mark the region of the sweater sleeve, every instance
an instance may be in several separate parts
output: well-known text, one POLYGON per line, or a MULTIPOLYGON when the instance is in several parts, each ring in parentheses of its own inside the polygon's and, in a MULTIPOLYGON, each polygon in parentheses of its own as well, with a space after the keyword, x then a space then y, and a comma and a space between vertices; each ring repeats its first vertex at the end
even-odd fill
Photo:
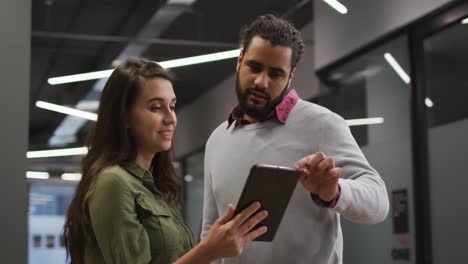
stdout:
POLYGON ((336 205, 333 209, 349 220, 356 223, 371 224, 379 223, 384 221, 389 211, 389 202, 385 184, 376 170, 371 167, 365 157, 352 135, 349 128, 344 119, 334 113, 323 119, 321 130, 321 139, 319 149, 335 160, 336 166, 341 168, 343 172, 339 182, 341 189, 340 197, 336 205))

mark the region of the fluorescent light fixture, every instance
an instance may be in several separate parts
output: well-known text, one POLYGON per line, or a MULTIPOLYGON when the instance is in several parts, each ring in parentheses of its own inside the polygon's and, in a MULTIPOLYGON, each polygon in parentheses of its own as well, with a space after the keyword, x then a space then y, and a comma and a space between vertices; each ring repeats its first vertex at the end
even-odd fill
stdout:
POLYGON ((167 5, 171 4, 180 5, 187 5, 187 6, 192 4, 197 0, 169 0, 167 3, 167 5))
POLYGON ((82 174, 80 173, 63 173, 61 176, 61 177, 63 180, 74 181, 80 181, 82 176, 82 174))
POLYGON ((28 178, 37 179, 48 179, 50 177, 48 172, 31 171, 27 171, 26 173, 26 177, 28 178))
POLYGON ((434 104, 430 98, 425 98, 425 102, 426 106, 430 108, 434 106, 434 104))
POLYGON ((466 18, 462 20, 461 23, 464 24, 468 24, 468 18, 466 18))
POLYGON ((338 1, 336 0, 322 0, 329 5, 337 11, 342 14, 346 14, 348 11, 346 7, 338 1))
POLYGON ((352 119, 346 120, 348 126, 354 126, 365 125, 380 124, 384 123, 384 118, 380 117, 377 117, 373 118, 368 118, 356 119, 352 119))
POLYGON ((173 68, 190 65, 216 61, 232 58, 238 57, 240 53, 240 49, 237 49, 233 50, 202 55, 190 57, 179 59, 171 60, 159 63, 162 67, 167 68, 173 68))
POLYGON ((38 158, 51 157, 68 156, 83 155, 87 154, 89 148, 85 147, 79 147, 77 148, 57 149, 50 150, 32 151, 28 151, 26 155, 28 159, 29 158, 38 158))
POLYGON ((410 82, 410 78, 408 75, 394 58, 390 53, 385 53, 384 56, 386 60, 395 71, 406 84, 409 84, 410 82))
POLYGON ((105 78, 109 77, 114 69, 109 69, 111 70, 105 70, 93 72, 78 74, 71 75, 59 77, 49 78, 48 81, 49 84, 54 85, 66 83, 76 82, 90 80, 105 78))
POLYGON ((94 121, 98 120, 97 119, 97 114, 80 110, 55 104, 50 103, 41 101, 37 101, 36 104, 37 107, 57 112, 82 118, 94 121))
MULTIPOLYGON (((208 54, 190 57, 172 60, 162 62, 158 62, 162 67, 167 68, 173 68, 185 66, 210 62, 233 58, 238 57, 240 53, 240 49, 226 51, 208 54)), ((110 76, 113 70, 106 70, 100 71, 71 75, 59 77, 49 78, 48 83, 52 85, 83 81, 96 79, 107 78, 110 76)))

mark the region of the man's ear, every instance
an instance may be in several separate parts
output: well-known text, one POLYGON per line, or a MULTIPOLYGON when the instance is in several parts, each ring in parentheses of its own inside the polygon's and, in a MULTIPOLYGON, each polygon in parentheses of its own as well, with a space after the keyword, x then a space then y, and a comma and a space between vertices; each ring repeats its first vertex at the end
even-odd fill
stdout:
POLYGON ((244 52, 245 51, 241 50, 237 60, 236 71, 239 72, 240 66, 241 65, 244 53, 244 52))
POLYGON ((290 87, 293 79, 295 75, 296 67, 293 67, 289 75, 288 85, 288 89, 290 87))

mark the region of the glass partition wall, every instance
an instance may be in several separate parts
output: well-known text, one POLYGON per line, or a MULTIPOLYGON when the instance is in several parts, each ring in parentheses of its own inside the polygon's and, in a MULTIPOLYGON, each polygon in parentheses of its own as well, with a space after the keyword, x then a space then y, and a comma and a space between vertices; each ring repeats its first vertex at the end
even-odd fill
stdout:
POLYGON ((344 259, 348 263, 396 263, 393 261, 405 261, 405 263, 415 263, 414 250, 414 216, 412 212, 413 204, 411 118, 410 102, 411 90, 408 80, 410 66, 409 62, 408 43, 406 37, 399 37, 367 52, 350 61, 322 74, 321 90, 322 94, 315 102, 328 108, 344 117, 347 121, 353 135, 370 163, 380 174, 386 184, 391 203, 391 211, 389 216, 383 224, 370 226, 353 224, 342 218, 342 225, 344 236, 344 259))
POLYGON ((367 119, 368 125, 351 126, 351 131, 371 164, 378 170, 386 183, 391 205, 390 215, 383 224, 375 226, 354 225, 343 219, 344 247, 344 260, 348 263, 464 263, 468 257, 468 251, 464 249, 463 239, 468 232, 468 206, 463 194, 468 181, 464 174, 464 165, 468 163, 468 105, 468 9, 468 1, 454 1, 454 3, 378 41, 337 63, 319 71, 321 82, 321 96, 312 100, 317 103, 323 105, 340 114, 352 124, 354 119, 367 119))
POLYGON ((183 209, 185 221, 191 229, 195 237, 195 241, 199 241, 201 230, 201 226, 203 214, 203 201, 204 179, 204 150, 200 150, 185 157, 181 160, 183 171, 182 176, 184 184, 184 207, 183 209))
POLYGON ((419 115, 417 128, 421 133, 421 171, 424 175, 424 196, 427 209, 424 216, 425 232, 431 235, 428 239, 431 243, 426 245, 427 257, 433 264, 450 263, 464 263, 468 257, 468 252, 465 248, 463 241, 468 231, 468 205, 463 194, 468 183, 465 166, 468 162, 468 106, 466 102, 468 97, 468 2, 465 2, 437 15, 416 27, 412 34, 413 39, 412 44, 413 55, 417 78, 415 83, 416 93, 416 111, 419 115))

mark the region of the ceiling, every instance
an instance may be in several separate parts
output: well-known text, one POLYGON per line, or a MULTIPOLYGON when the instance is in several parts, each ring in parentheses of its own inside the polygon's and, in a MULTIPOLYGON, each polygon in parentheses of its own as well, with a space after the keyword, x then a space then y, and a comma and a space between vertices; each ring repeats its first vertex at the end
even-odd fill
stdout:
MULTIPOLYGON (((96 104, 83 104, 83 98, 90 102, 97 102, 104 81, 89 81, 57 85, 48 85, 47 78, 113 68, 117 62, 129 56, 138 56, 157 61, 162 61, 233 49, 238 47, 239 28, 260 14, 271 13, 285 17, 299 28, 312 21, 312 0, 260 0, 252 1, 242 0, 234 1, 200 0, 184 5, 188 0, 42 0, 32 2, 31 71, 30 104, 30 150, 37 150, 83 146, 89 121, 68 117, 62 114, 35 107, 36 100, 73 107, 82 106, 83 110, 96 111, 96 104), (51 140, 55 134, 63 136, 57 141, 51 140)), ((172 69, 178 78, 175 84, 179 110, 232 74, 235 64, 235 59, 221 61, 172 69)), ((62 159, 36 159, 30 161, 30 167, 52 170, 69 170, 63 167, 63 163, 78 164, 72 157, 62 159)))

